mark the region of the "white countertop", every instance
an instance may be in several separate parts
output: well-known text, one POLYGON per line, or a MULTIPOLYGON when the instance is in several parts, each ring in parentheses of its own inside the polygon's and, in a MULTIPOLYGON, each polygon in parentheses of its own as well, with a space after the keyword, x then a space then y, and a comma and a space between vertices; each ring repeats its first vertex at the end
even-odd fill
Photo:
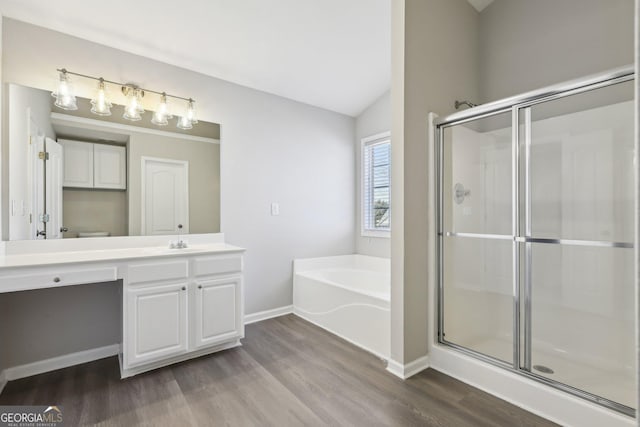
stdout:
POLYGON ((185 249, 171 249, 159 246, 99 250, 97 249, 78 251, 64 251, 18 254, 0 255, 0 268, 29 267, 48 266, 59 264, 85 263, 106 261, 140 259, 184 256, 243 252, 246 249, 224 243, 195 244, 185 249))

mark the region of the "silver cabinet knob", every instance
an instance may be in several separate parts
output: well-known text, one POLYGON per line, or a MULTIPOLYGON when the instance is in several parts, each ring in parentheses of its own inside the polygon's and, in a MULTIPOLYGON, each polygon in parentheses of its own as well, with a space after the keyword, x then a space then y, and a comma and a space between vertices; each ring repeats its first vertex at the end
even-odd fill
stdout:
POLYGON ((56 277, 52 280, 56 283, 58 283, 62 280, 58 277, 56 277))

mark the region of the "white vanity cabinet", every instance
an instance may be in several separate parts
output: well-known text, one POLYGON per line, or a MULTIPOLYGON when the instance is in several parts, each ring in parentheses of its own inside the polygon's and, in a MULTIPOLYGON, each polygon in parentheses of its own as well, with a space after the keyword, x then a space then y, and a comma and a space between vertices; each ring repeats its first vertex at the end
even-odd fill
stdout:
POLYGON ((58 142, 63 146, 64 169, 63 186, 75 188, 126 189, 126 148, 122 146, 84 142, 71 140, 59 139, 58 142))
MULTIPOLYGON (((121 304, 117 307, 122 335, 122 342, 82 353, 98 355, 102 357, 118 354, 122 379, 167 365, 241 345, 240 340, 244 335, 243 248, 225 244, 223 233, 189 234, 190 244, 187 249, 170 249, 167 242, 175 236, 142 236, 102 239, 67 239, 20 242, 0 242, 0 289, 0 293, 67 287, 78 289, 87 284, 120 282, 121 304)), ((35 363, 36 369, 52 370, 73 365, 78 360, 88 361, 92 359, 70 354, 35 363)), ((0 372, 0 390, 2 385, 2 372, 0 372)), ((0 352, 10 345, 0 346, 0 352)), ((23 372, 22 367, 15 372, 23 372)))
POLYGON ((182 255, 159 261, 147 261, 130 263, 126 268, 123 297, 124 317, 123 329, 122 376, 125 377, 178 361, 237 345, 244 335, 243 308, 242 257, 240 253, 199 256, 182 255))

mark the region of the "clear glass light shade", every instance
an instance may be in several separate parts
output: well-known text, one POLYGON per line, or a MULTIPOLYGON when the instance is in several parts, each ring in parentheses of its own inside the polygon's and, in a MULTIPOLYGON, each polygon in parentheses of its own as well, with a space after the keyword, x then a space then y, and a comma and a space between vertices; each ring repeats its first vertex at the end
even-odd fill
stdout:
POLYGON ((187 113, 187 117, 191 124, 197 124, 198 122, 196 116, 195 103, 196 102, 190 99, 188 104, 187 113))
POLYGON ((127 100, 124 111, 123 118, 132 121, 138 121, 142 119, 141 114, 145 112, 142 102, 142 91, 136 88, 131 87, 127 90, 126 94, 127 100))
POLYGON ((167 102, 167 98, 165 94, 162 94, 160 102, 153 115, 151 122, 156 125, 160 126, 164 126, 168 124, 168 119, 172 118, 172 116, 169 112, 168 104, 167 102))
POLYGON ((58 85, 56 91, 51 94, 56 100, 54 104, 57 107, 66 110, 78 110, 76 98, 73 94, 73 88, 70 81, 68 74, 64 71, 59 74, 58 85))
POLYGON ((191 98, 188 102, 187 109, 184 115, 178 120, 177 127, 180 129, 187 130, 192 129, 194 124, 198 123, 196 117, 195 106, 195 102, 191 98))
POLYGON ((108 98, 107 90, 106 90, 104 81, 101 79, 99 83, 98 89, 95 97, 91 101, 92 107, 91 112, 97 115, 104 116, 111 116, 111 110, 112 105, 108 98))
POLYGON ((193 128, 193 126, 191 122, 186 115, 181 117, 180 117, 178 121, 177 126, 179 129, 188 130, 193 128))

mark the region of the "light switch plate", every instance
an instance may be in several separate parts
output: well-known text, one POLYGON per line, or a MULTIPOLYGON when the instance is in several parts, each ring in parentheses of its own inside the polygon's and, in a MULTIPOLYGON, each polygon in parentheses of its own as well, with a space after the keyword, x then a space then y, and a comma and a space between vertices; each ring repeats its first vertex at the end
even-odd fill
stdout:
POLYGON ((274 216, 278 216, 279 214, 279 203, 275 202, 271 203, 271 215, 274 216))

